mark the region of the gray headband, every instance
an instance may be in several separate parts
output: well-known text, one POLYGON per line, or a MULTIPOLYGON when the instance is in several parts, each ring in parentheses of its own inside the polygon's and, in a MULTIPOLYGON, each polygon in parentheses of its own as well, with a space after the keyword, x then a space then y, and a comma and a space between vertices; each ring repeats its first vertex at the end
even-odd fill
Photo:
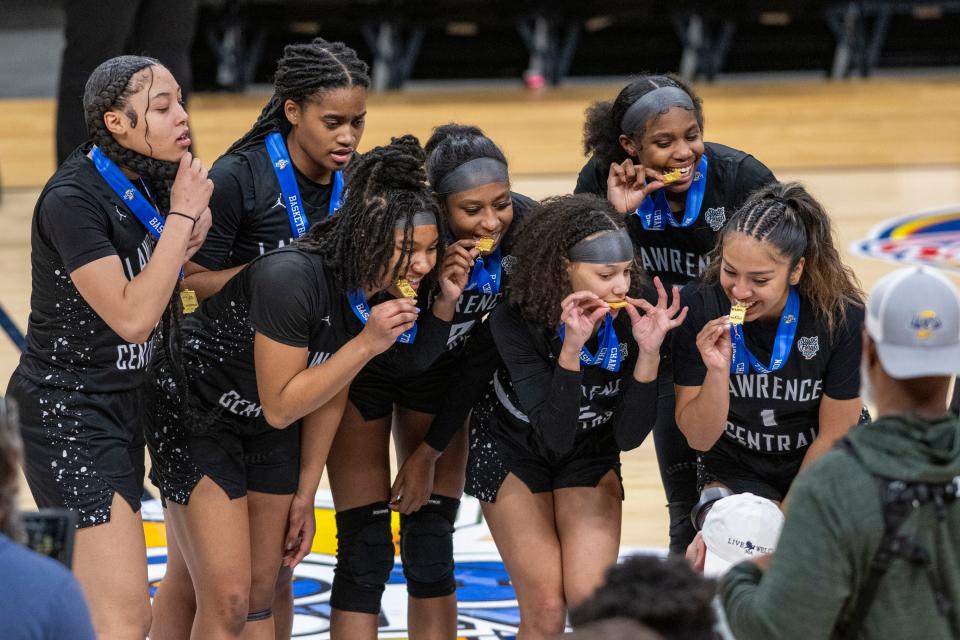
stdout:
POLYGON ((414 227, 426 225, 432 225, 437 226, 437 219, 433 212, 426 211, 419 211, 410 216, 405 216, 398 219, 395 224, 395 229, 405 229, 408 221, 412 218, 412 226, 414 227))
POLYGON ((581 240, 568 251, 568 259, 572 262, 580 262, 600 264, 609 264, 633 260, 635 256, 632 242, 626 229, 621 227, 620 229, 602 233, 594 238, 581 240))
POLYGON ((650 118, 664 113, 673 107, 681 107, 688 110, 696 110, 691 98, 683 89, 673 86, 665 86, 653 90, 643 95, 628 108, 621 121, 621 132, 628 135, 633 133, 644 127, 650 118))
POLYGON ((497 159, 489 157, 481 157, 466 162, 460 165, 440 179, 435 187, 435 192, 444 195, 466 191, 483 185, 501 182, 505 183, 509 182, 507 165, 497 159))

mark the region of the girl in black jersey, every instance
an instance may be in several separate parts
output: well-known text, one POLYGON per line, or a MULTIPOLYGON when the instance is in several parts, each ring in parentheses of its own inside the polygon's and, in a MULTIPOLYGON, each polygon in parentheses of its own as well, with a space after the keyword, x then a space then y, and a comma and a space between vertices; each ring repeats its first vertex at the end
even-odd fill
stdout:
MULTIPOLYGON (((366 110, 365 101, 369 78, 367 65, 347 46, 318 38, 309 43, 288 45, 277 65, 273 95, 250 130, 213 164, 209 176, 216 186, 210 204, 214 222, 204 244, 185 268, 187 285, 196 291, 200 300, 214 294, 248 262, 267 251, 284 246, 338 209, 343 191, 343 174, 362 136, 366 110), (302 224, 291 223, 289 195, 297 198, 303 213, 302 224), (284 191, 280 179, 284 174, 294 178, 284 191), (279 163, 289 163, 281 169, 271 157, 279 152, 279 163)), ((189 636, 195 605, 194 589, 174 535, 168 538, 168 561, 163 583, 169 588, 159 590, 152 604, 157 615, 150 635, 156 640, 173 640, 189 636)), ((162 423, 174 421, 179 400, 169 395, 170 386, 163 383, 172 376, 165 349, 160 349, 152 366, 156 407, 151 413, 162 423)), ((278 637, 289 637, 292 629, 292 568, 286 567, 279 578, 274 620, 278 637)), ((157 447, 150 447, 154 462, 151 475, 155 478, 164 466, 157 447)))
POLYGON ((368 67, 349 46, 317 38, 309 43, 286 45, 274 78, 274 93, 250 131, 234 143, 209 171, 216 188, 210 204, 214 222, 206 241, 186 269, 188 285, 195 289, 201 299, 211 295, 253 258, 302 236, 312 225, 337 211, 343 194, 343 174, 359 144, 365 126, 366 94, 370 82, 368 67), (295 198, 302 209, 300 224, 290 198, 295 198))
POLYGON ((483 512, 516 590, 521 616, 520 637, 552 637, 564 628, 567 607, 576 605, 592 593, 618 555, 622 504, 619 452, 637 447, 655 419, 660 345, 668 331, 682 323, 687 310, 679 311, 679 292, 675 288, 672 305, 658 277, 655 281, 657 306, 637 297, 640 273, 625 227, 608 203, 594 196, 580 195, 550 199, 529 214, 517 242, 509 303, 498 306, 490 316, 489 328, 502 362, 485 397, 473 410, 466 492, 482 500, 483 512))
POLYGON ((510 267, 515 217, 531 206, 532 201, 510 191, 507 162, 502 151, 476 127, 451 124, 437 128, 426 145, 428 178, 439 199, 454 242, 446 249, 445 261, 470 272, 470 281, 458 301, 443 355, 427 369, 411 377, 389 360, 375 358, 352 382, 346 414, 335 439, 328 466, 341 539, 351 531, 361 531, 384 542, 369 550, 382 570, 377 581, 360 574, 342 558, 338 564, 331 600, 333 609, 332 632, 349 638, 376 637, 380 600, 394 560, 388 506, 400 512, 400 545, 409 596, 410 629, 412 637, 455 637, 457 627, 452 538, 466 464, 466 432, 461 433, 452 447, 446 448, 453 434, 440 442, 423 440, 427 430, 462 371, 476 364, 469 354, 471 337, 502 296, 510 267), (388 445, 392 428, 401 469, 391 491, 388 445))
POLYGON ((829 217, 817 201, 799 185, 774 183, 755 193, 730 219, 719 237, 718 260, 713 263, 701 283, 691 283, 682 290, 681 299, 690 308, 690 319, 673 335, 676 423, 700 457, 699 484, 705 488, 720 487, 736 492, 749 492, 777 501, 783 500, 796 473, 831 447, 858 420, 862 405, 859 396, 863 297, 852 271, 842 263, 833 242, 829 217), (736 323, 741 307, 746 307, 744 323, 736 323))
POLYGON ((179 298, 175 293, 182 265, 200 247, 210 223, 207 205, 213 188, 201 163, 189 154, 189 130, 177 83, 167 69, 151 58, 124 55, 102 63, 87 80, 83 101, 91 139, 63 163, 41 193, 32 221, 32 290, 27 349, 8 386, 8 395, 18 403, 26 454, 25 469, 28 483, 38 506, 69 508, 78 518, 73 570, 83 588, 99 638, 144 638, 150 618, 145 545, 139 512, 144 468, 142 424, 138 393, 153 347, 152 335, 159 320, 175 324, 179 298))
MULTIPOLYGON (((686 84, 673 76, 642 76, 622 89, 613 102, 597 102, 588 109, 584 133, 585 152, 593 154, 579 175, 575 193, 588 192, 607 197, 617 211, 627 216, 627 227, 634 242, 641 267, 651 276, 658 275, 667 286, 682 286, 705 271, 718 231, 752 191, 774 179, 768 168, 743 151, 703 140, 704 117, 700 99, 686 84)), ((670 513, 670 551, 681 555, 694 534, 688 515, 697 498, 695 483, 695 457, 673 422, 673 388, 668 344, 661 368, 659 414, 654 429, 655 446, 670 513)))
POLYGON ((397 280, 404 279, 415 289, 432 272, 443 247, 443 225, 422 168, 424 154, 415 138, 407 135, 388 146, 376 148, 355 163, 347 183, 347 198, 338 215, 315 225, 304 240, 255 259, 185 322, 181 367, 189 378, 183 425, 168 425, 150 438, 165 466, 158 475, 172 528, 196 588, 197 608, 191 637, 224 638, 261 634, 274 637, 271 605, 281 561, 293 565, 309 551, 313 536, 313 501, 327 453, 343 411, 349 381, 372 357, 389 349, 397 363, 423 369, 443 350, 455 304, 467 277, 464 269, 445 268, 439 278, 441 294, 431 313, 418 314, 417 301, 404 297, 397 280), (171 446, 183 448, 182 452, 161 451, 171 446))

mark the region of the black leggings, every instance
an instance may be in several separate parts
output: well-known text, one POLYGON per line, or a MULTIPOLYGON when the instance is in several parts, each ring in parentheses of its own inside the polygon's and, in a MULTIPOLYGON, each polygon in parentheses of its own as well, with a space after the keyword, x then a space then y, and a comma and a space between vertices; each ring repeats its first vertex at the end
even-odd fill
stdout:
POLYGON ((668 355, 661 360, 658 379, 658 400, 657 419, 653 429, 654 441, 660 473, 666 496, 670 519, 670 554, 682 556, 693 539, 696 533, 690 518, 690 511, 698 501, 696 452, 690 448, 675 422, 675 394, 671 361, 668 355))
POLYGON ((64 3, 66 21, 65 40, 58 91, 57 124, 57 156, 59 165, 78 146, 88 139, 82 103, 84 87, 91 72, 100 64, 110 58, 123 54, 144 55, 157 58, 169 69, 180 85, 185 100, 191 84, 190 50, 192 45, 198 0, 73 0, 64 3))

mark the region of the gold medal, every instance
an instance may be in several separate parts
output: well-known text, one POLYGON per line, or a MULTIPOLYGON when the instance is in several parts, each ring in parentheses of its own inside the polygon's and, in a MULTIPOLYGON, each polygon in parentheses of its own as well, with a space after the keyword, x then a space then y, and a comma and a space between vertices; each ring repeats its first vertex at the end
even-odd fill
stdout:
POLYGON ((624 308, 628 305, 627 301, 621 300, 622 301, 607 302, 608 307, 612 310, 624 308))
POLYGON ((493 249, 494 241, 493 237, 481 237, 476 244, 476 248, 483 254, 487 254, 493 249))
POLYGON ((180 290, 180 297, 183 310, 185 314, 193 313, 198 308, 199 304, 195 290, 186 289, 180 290))
POLYGON ((673 169, 673 170, 663 175, 663 179, 662 181, 665 185, 680 180, 682 176, 681 169, 673 169))
POLYGON ((401 294, 405 297, 413 299, 417 297, 417 293, 415 289, 413 289, 406 279, 401 278, 397 281, 396 285, 401 294))
POLYGON ((738 302, 732 306, 729 315, 730 325, 742 325, 744 322, 746 313, 748 306, 738 302))

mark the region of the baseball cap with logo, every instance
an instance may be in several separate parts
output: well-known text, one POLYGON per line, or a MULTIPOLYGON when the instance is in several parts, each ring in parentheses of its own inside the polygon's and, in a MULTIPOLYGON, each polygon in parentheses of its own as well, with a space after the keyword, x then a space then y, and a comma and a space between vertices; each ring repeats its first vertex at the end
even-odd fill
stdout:
POLYGON ((881 278, 873 288, 868 302, 865 323, 867 332, 875 342, 883 369, 892 377, 897 379, 960 374, 960 296, 954 285, 941 273, 929 267, 911 267, 897 270, 881 278))
POLYGON ((708 577, 718 577, 723 574, 733 565, 741 561, 772 553, 776 545, 785 518, 778 506, 772 501, 747 492, 726 497, 713 504, 704 521, 702 533, 706 548, 704 575, 708 577))

